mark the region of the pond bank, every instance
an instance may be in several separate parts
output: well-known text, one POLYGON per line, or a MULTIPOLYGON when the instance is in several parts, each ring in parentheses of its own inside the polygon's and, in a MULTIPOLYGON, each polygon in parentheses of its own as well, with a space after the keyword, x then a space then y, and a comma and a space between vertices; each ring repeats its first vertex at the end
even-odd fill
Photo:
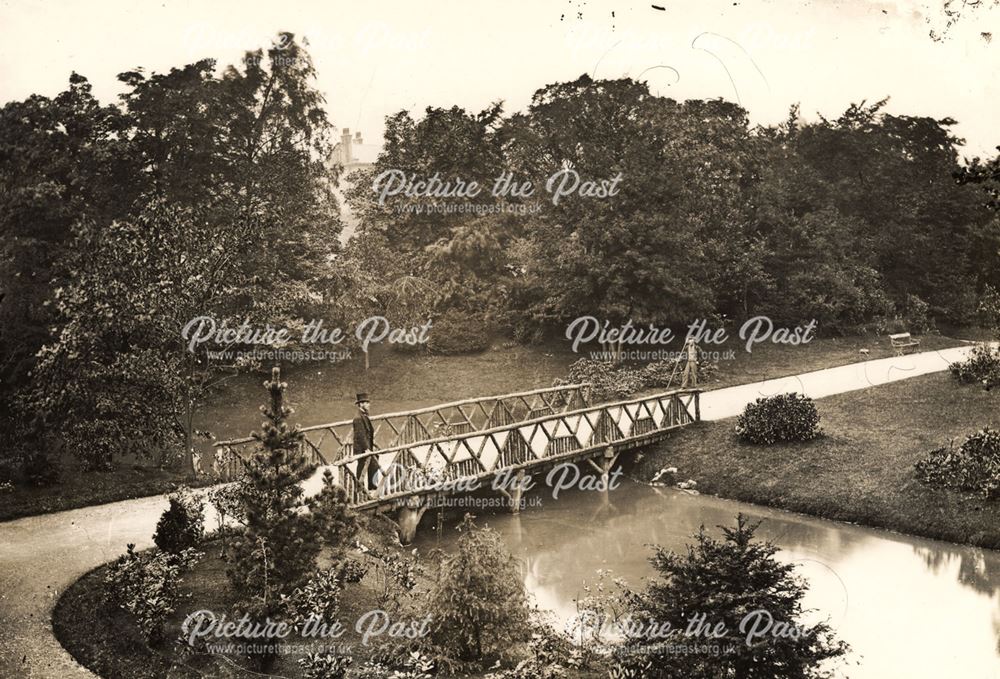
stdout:
POLYGON ((823 398, 816 402, 825 436, 809 442, 759 446, 740 443, 734 435, 735 418, 704 422, 677 432, 647 451, 629 471, 635 478, 648 481, 660 468, 677 466, 679 478, 696 480, 700 492, 736 500, 962 544, 1000 549, 1000 503, 923 484, 915 479, 913 465, 932 450, 987 426, 1000 427, 1000 394, 972 385, 961 385, 945 372, 823 398))

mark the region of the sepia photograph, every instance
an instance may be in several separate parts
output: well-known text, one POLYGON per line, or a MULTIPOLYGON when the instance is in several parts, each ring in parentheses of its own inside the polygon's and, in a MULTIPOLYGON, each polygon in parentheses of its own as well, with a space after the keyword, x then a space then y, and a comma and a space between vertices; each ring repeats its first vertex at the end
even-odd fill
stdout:
POLYGON ((510 0, 349 1, 0 0, 0 679, 1000 679, 1000 73, 1000 0, 510 0))

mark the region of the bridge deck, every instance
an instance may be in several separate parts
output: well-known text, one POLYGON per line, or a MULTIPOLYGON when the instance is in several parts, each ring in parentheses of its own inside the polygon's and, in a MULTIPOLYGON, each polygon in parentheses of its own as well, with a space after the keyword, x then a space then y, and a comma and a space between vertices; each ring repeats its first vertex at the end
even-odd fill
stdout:
POLYGON ((613 403, 601 404, 525 420, 489 429, 399 445, 388 449, 343 458, 333 463, 334 479, 346 489, 353 504, 362 509, 396 503, 415 496, 461 491, 468 481, 489 479, 500 473, 552 466, 558 463, 593 457, 610 447, 616 452, 655 442, 672 430, 689 424, 699 419, 698 402, 700 389, 682 389, 613 403), (366 492, 361 488, 358 471, 366 463, 377 465, 379 482, 376 491, 366 492))
MULTIPOLYGON (((398 504, 427 495, 459 493, 473 481, 484 481, 502 473, 510 473, 598 456, 609 448, 616 452, 655 442, 670 431, 699 420, 699 389, 680 389, 617 402, 589 405, 589 385, 573 385, 467 400, 401 413, 392 413, 371 418, 376 426, 376 441, 389 444, 356 456, 351 451, 351 421, 306 427, 302 451, 312 463, 331 468, 335 481, 346 490, 352 504, 360 509, 373 509, 384 504, 398 504), (377 466, 378 489, 369 491, 362 487, 365 464, 377 466)), ((219 442, 216 457, 216 470, 230 479, 239 474, 255 440, 250 438, 219 442)))

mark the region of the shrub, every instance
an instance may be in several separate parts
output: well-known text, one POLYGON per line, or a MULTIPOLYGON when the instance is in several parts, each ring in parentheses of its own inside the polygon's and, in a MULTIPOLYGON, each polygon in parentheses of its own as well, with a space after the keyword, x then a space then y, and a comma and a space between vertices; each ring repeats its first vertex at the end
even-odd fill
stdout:
POLYGON ((627 366, 615 365, 609 362, 586 358, 580 358, 569 366, 568 382, 572 384, 581 383, 589 383, 591 387, 591 398, 598 400, 617 399, 623 398, 644 388, 646 376, 639 370, 627 366))
POLYGON ((307 501, 317 538, 326 546, 331 549, 335 557, 340 558, 358 531, 357 514, 350 508, 348 496, 344 488, 334 483, 332 472, 324 470, 322 490, 307 501))
POLYGON ((443 655, 465 661, 478 661, 482 659, 505 657, 515 643, 529 639, 530 631, 527 598, 518 562, 506 552, 499 534, 488 528, 478 529, 468 514, 461 525, 456 551, 443 557, 437 579, 429 594, 428 608, 432 621, 431 640, 443 655))
POLYGON ((398 657, 381 657, 385 654, 376 653, 363 664, 350 669, 345 676, 351 679, 430 679, 436 672, 434 661, 417 651, 412 651, 398 657))
MULTIPOLYGON (((635 367, 627 365, 616 365, 609 362, 584 357, 579 359, 570 365, 567 380, 557 380, 557 384, 564 383, 568 384, 587 383, 591 385, 591 397, 596 400, 622 399, 642 390, 652 388, 680 388, 682 378, 683 364, 677 365, 682 359, 654 361, 643 367, 635 367)), ((713 362, 698 360, 699 381, 709 378, 717 370, 717 364, 713 362)))
POLYGON ((211 488, 207 494, 207 499, 216 511, 217 532, 222 540, 222 555, 226 555, 229 544, 228 539, 231 528, 227 521, 233 522, 244 527, 246 523, 244 496, 252 490, 246 477, 241 477, 239 480, 211 488))
POLYGON ((455 311, 449 311, 434 321, 428 335, 427 347, 432 354, 451 355, 482 352, 490 347, 491 341, 487 322, 484 316, 480 314, 471 314, 455 311))
POLYGON ((104 600, 107 605, 125 610, 133 616, 145 640, 152 645, 162 641, 163 626, 168 617, 173 613, 180 598, 178 591, 181 573, 192 565, 201 555, 191 548, 176 554, 161 552, 146 554, 136 554, 134 544, 129 544, 126 552, 109 566, 104 581, 104 600))
MULTIPOLYGON (((665 359, 651 362, 643 368, 644 378, 644 388, 659 388, 680 387, 681 377, 686 359, 679 358, 677 359, 665 359)), ((718 367, 717 362, 707 360, 704 352, 699 352, 699 357, 697 363, 697 377, 699 384, 709 379, 716 374, 718 367)))
POLYGON ((340 610, 340 595, 343 589, 342 570, 336 567, 318 571, 304 586, 294 590, 291 594, 284 597, 284 601, 286 612, 299 623, 303 623, 311 618, 327 623, 332 623, 336 621, 340 610))
POLYGON ((376 650, 372 654, 363 665, 353 668, 347 675, 352 679, 429 679, 437 673, 435 661, 418 650, 409 650, 404 646, 384 646, 376 650))
POLYGON ((364 578, 368 571, 368 566, 360 561, 354 560, 346 560, 341 563, 342 574, 341 572, 341 578, 344 583, 358 583, 364 578))
POLYGON ((307 679, 344 679, 353 660, 350 656, 338 656, 331 653, 309 653, 303 658, 298 660, 298 664, 303 668, 303 676, 307 679))
POLYGON ((40 487, 55 485, 59 480, 61 469, 56 459, 41 452, 36 452, 27 456, 23 463, 22 472, 25 480, 28 484, 40 487))
POLYGON ((1000 350, 985 344, 977 344, 971 351, 967 359, 963 361, 954 362, 949 365, 949 369, 952 375, 962 383, 983 383, 992 384, 1000 381, 1000 350))
POLYGON ((153 538, 157 547, 165 552, 176 554, 197 546, 204 534, 204 503, 202 499, 185 488, 169 496, 169 506, 160 517, 153 538))
POLYGON ((908 294, 902 309, 902 315, 907 327, 905 331, 920 335, 933 333, 937 332, 936 324, 931 315, 930 309, 930 305, 918 296, 912 294, 908 294))
POLYGON ((417 559, 402 556, 393 550, 371 547, 366 549, 373 562, 371 571, 373 575, 373 586, 376 591, 377 604, 380 608, 395 612, 402 610, 408 599, 412 597, 417 584, 417 580, 423 571, 417 559))
POLYGON ((539 627, 531 636, 527 650, 527 657, 516 664, 513 668, 492 672, 486 675, 484 679, 559 679, 577 674, 568 674, 567 669, 578 670, 582 667, 582 650, 571 644, 568 639, 559 636, 550 627, 539 627))
POLYGON ((927 484, 959 490, 981 493, 987 500, 1000 496, 1000 432, 987 427, 971 435, 956 450, 953 445, 931 451, 926 458, 917 462, 915 468, 917 478, 927 484))
POLYGON ((772 444, 778 442, 805 441, 817 438, 822 433, 818 425, 820 417, 812 399, 801 394, 788 393, 768 397, 758 398, 755 402, 748 404, 737 420, 736 433, 741 440, 755 444, 772 444))

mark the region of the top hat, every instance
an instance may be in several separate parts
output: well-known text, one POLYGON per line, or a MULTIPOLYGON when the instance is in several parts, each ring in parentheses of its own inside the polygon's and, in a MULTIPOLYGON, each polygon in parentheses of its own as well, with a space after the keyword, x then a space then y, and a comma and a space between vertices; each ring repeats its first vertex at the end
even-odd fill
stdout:
POLYGON ((356 394, 356 404, 359 404, 363 402, 369 402, 369 398, 367 392, 360 392, 356 394))

